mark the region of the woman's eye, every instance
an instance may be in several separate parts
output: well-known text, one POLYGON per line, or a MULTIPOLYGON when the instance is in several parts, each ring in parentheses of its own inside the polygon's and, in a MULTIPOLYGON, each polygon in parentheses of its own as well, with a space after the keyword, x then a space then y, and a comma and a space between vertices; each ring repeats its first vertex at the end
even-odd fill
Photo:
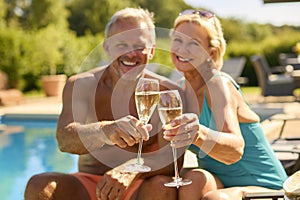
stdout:
POLYGON ((192 40, 191 45, 198 46, 201 44, 197 43, 199 42, 193 41, 192 40))
POLYGON ((177 38, 173 38, 173 41, 176 42, 180 43, 181 41, 181 39, 177 38))

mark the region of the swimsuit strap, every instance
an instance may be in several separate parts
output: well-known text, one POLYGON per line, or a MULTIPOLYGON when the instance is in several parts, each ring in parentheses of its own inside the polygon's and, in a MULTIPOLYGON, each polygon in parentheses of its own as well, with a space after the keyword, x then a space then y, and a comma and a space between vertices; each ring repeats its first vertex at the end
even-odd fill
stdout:
MULTIPOLYGON (((240 93, 243 97, 246 103, 249 105, 249 104, 242 91, 240 87, 236 81, 229 75, 223 72, 217 71, 216 72, 209 80, 209 81, 217 77, 225 77, 230 80, 230 81, 240 93)), ((179 82, 179 86, 182 87, 184 83, 185 79, 184 77, 182 78, 181 78, 179 82)), ((205 93, 206 95, 206 90, 205 93)))

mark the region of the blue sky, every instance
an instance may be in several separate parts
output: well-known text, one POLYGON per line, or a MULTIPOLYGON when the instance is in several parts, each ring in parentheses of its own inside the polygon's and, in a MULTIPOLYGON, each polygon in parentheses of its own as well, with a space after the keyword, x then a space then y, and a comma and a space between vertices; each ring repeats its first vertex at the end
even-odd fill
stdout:
POLYGON ((283 3, 263 4, 263 0, 183 0, 187 3, 194 6, 208 9, 214 12, 217 16, 222 17, 234 17, 242 19, 246 21, 262 23, 271 23, 278 26, 285 24, 291 25, 300 26, 300 2, 290 3, 283 3))

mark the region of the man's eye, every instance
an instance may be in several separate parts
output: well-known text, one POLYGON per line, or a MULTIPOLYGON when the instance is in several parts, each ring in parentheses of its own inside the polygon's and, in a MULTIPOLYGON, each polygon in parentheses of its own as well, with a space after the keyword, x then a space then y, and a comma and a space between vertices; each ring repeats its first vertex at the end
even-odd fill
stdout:
POLYGON ((123 49, 127 47, 127 45, 125 44, 117 44, 116 47, 120 49, 123 49))
POLYGON ((140 51, 142 51, 147 47, 143 46, 135 46, 134 49, 140 51))

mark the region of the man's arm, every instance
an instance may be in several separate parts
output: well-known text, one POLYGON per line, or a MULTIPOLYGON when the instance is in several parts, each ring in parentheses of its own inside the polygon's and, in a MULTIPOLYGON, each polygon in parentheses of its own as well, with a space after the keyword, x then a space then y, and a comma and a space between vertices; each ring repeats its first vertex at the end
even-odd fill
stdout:
POLYGON ((88 136, 87 138, 94 140, 94 145, 101 147, 104 143, 96 132, 99 126, 96 122, 88 125, 84 124, 86 123, 89 109, 89 103, 91 103, 91 96, 88 91, 92 90, 94 86, 93 80, 93 76, 79 77, 78 75, 69 78, 64 88, 63 95, 63 106, 62 111, 59 117, 57 127, 57 131, 56 135, 59 147, 62 151, 77 154, 83 154, 88 153, 88 151, 84 144, 80 135, 84 133, 88 136), (89 87, 89 90, 85 89, 89 87))
MULTIPOLYGON (((111 145, 116 145, 122 148, 135 145, 140 139, 147 140, 149 139, 148 131, 150 131, 152 127, 149 125, 145 126, 136 118, 130 115, 114 120, 106 120, 98 121, 95 109, 95 95, 99 79, 98 81, 93 74, 86 73, 79 76, 73 76, 66 83, 63 94, 63 108, 58 121, 57 130, 57 138, 60 150, 66 152, 77 154, 85 154, 102 147, 105 143, 111 145), (91 123, 87 123, 88 120, 91 123)), ((101 105, 104 107, 111 106, 110 105, 101 105)))

